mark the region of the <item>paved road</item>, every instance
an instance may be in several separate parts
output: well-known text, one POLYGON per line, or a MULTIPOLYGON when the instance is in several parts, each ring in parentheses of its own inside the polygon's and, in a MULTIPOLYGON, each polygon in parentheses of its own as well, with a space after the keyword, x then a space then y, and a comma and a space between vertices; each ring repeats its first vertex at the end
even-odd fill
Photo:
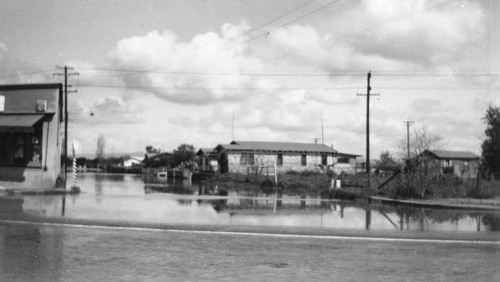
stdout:
POLYGON ((425 281, 500 281, 500 245, 498 241, 484 241, 400 239, 377 238, 297 236, 288 234, 274 235, 267 234, 231 233, 215 231, 188 231, 132 228, 128 227, 105 227, 27 224, 0 223, 0 281, 224 281, 425 281))

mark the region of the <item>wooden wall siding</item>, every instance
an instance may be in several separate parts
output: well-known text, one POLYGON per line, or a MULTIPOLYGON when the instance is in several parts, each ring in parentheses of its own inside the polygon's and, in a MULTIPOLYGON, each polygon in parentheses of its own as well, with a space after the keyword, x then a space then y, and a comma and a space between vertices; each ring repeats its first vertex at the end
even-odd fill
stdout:
MULTIPOLYGON (((287 171, 292 170, 296 171, 309 170, 314 169, 316 166, 321 164, 321 155, 310 155, 306 156, 307 166, 302 166, 300 154, 289 155, 283 154, 283 165, 277 167, 278 171, 287 171)), ((243 173, 247 173, 252 166, 250 165, 240 165, 241 157, 241 153, 234 153, 228 152, 228 167, 229 171, 234 173, 238 172, 243 173)), ((255 165, 259 164, 263 164, 268 167, 270 172, 274 170, 273 166, 277 159, 277 154, 262 154, 254 153, 254 159, 255 165)), ((336 163, 336 157, 329 155, 327 158, 328 165, 332 165, 336 163)))
POLYGON ((477 177, 478 165, 478 161, 470 161, 452 160, 454 161, 450 161, 450 166, 453 166, 454 172, 454 174, 460 177, 468 178, 469 177, 473 178, 477 177))

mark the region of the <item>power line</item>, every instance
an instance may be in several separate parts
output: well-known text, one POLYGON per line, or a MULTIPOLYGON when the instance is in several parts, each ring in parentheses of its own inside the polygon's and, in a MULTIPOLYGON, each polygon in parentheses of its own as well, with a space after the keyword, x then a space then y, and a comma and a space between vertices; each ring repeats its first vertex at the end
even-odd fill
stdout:
MULTIPOLYGON (((179 71, 175 71, 152 69, 127 69, 107 67, 97 67, 93 68, 83 67, 77 67, 81 71, 92 71, 107 72, 126 73, 121 75, 148 74, 160 74, 181 75, 192 76, 196 75, 215 76, 245 76, 268 77, 333 77, 356 76, 364 76, 367 74, 361 71, 339 72, 308 73, 304 72, 289 72, 257 73, 238 73, 216 72, 201 72, 179 71)), ((445 74, 441 73, 402 72, 403 71, 393 72, 381 70, 382 71, 372 71, 372 74, 377 75, 377 77, 435 77, 439 78, 454 77, 496 77, 500 76, 500 73, 486 73, 478 72, 445 74)), ((5 77, 24 76, 48 72, 48 70, 43 70, 26 73, 15 73, 0 75, 0 78, 5 77)), ((121 76, 119 75, 87 74, 91 76, 110 77, 121 76)))
POLYGON ((252 29, 241 35, 246 35, 257 30, 274 22, 280 19, 285 17, 285 16, 289 15, 294 12, 308 5, 317 0, 311 0, 285 13, 271 20, 252 29))
POLYGON ((37 74, 43 73, 47 73, 53 71, 51 70, 39 70, 41 71, 36 71, 25 73, 13 73, 4 75, 0 75, 0 78, 12 77, 19 76, 25 76, 37 74))
POLYGON ((266 37, 279 30, 286 26, 290 25, 292 23, 307 17, 320 11, 325 9, 334 4, 340 1, 341 0, 337 0, 331 2, 316 9, 306 14, 292 20, 271 31, 255 36, 247 40, 235 45, 231 46, 227 49, 233 48, 248 43, 261 37, 266 37))
MULTIPOLYGON (((332 90, 355 89, 359 89, 362 87, 356 86, 348 86, 326 87, 277 87, 271 88, 231 87, 214 88, 212 87, 165 87, 124 85, 114 85, 92 84, 79 84, 78 87, 97 88, 117 88, 124 89, 122 88, 153 90, 169 90, 173 91, 177 90, 184 91, 206 91, 215 90, 238 91, 272 91, 315 90, 332 90)), ((464 90, 485 89, 485 87, 435 87, 429 86, 429 87, 391 86, 376 86, 380 89, 391 89, 395 90, 399 89, 416 90, 464 90)), ((497 87, 492 89, 497 89, 497 87)))
MULTIPOLYGON (((312 0, 293 9, 284 14, 277 17, 246 32, 239 36, 239 38, 243 38, 243 36, 250 34, 250 33, 270 24, 302 8, 315 1, 316 0, 312 0)), ((248 43, 264 36, 269 35, 269 32, 266 32, 250 38, 242 42, 236 43, 221 50, 229 50, 242 45, 248 43)), ((195 54, 182 62, 181 66, 199 56, 201 54, 195 54)), ((320 9, 315 10, 314 13, 332 4, 341 0, 337 0, 324 6, 320 7, 320 9)), ((299 18, 303 18, 312 14, 312 12, 307 15, 299 18)), ((290 23, 287 23, 287 24, 280 26, 277 30, 290 23)), ((214 47, 217 48, 223 44, 217 44, 219 45, 214 47)), ((292 22, 299 19, 295 19, 290 22, 292 22)))
MULTIPOLYGON (((459 0, 451 0, 416 12, 414 12, 406 15, 383 23, 381 24, 370 27, 353 32, 318 44, 320 45, 331 44, 341 39, 343 39, 368 31, 382 27, 395 22, 400 21, 413 16, 430 10, 435 9, 459 0)), ((270 58, 261 62, 246 66, 238 68, 233 72, 244 70, 252 67, 269 63, 269 62, 284 58, 304 51, 309 50, 318 46, 317 44, 311 46, 289 52, 282 55, 270 58)), ((185 86, 194 84, 200 82, 208 80, 206 79, 200 79, 187 84, 185 86)))

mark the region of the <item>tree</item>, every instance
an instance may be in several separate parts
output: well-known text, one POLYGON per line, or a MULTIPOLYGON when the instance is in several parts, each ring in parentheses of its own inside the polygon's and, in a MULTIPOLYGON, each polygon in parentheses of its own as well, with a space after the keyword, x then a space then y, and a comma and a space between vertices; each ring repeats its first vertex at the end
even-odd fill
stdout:
POLYGON ((103 135, 99 135, 98 139, 97 140, 96 158, 98 164, 103 162, 104 157, 105 139, 103 135))
POLYGON ((189 144, 182 144, 178 146, 177 150, 174 150, 173 154, 172 167, 176 167, 182 163, 194 160, 195 156, 195 149, 193 145, 189 144))
POLYGON ((158 148, 158 149, 153 147, 152 145, 148 145, 147 147, 146 145, 146 152, 149 153, 160 153, 161 151, 162 150, 158 148))
MULTIPOLYGON (((424 125, 419 128, 415 126, 413 132, 413 133, 410 137, 410 158, 414 158, 424 151, 427 150, 441 149, 443 146, 443 139, 440 135, 430 132, 424 125)), ((402 159, 407 159, 407 138, 405 137, 398 141, 396 145, 398 157, 402 159)))
POLYGON ((380 160, 377 162, 376 167, 377 170, 392 171, 398 170, 400 166, 398 162, 392 157, 388 151, 382 151, 380 155, 380 160))
POLYGON ((495 107, 490 104, 487 110, 485 115, 482 119, 486 124, 486 128, 485 133, 486 137, 481 146, 482 150, 481 159, 481 169, 484 174, 488 177, 493 176, 494 179, 500 179, 500 107, 495 107))

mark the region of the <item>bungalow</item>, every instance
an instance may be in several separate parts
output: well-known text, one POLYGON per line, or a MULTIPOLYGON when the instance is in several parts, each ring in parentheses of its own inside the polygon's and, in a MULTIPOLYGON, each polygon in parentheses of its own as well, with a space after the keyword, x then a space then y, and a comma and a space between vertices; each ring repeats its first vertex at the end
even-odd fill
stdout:
POLYGON ((434 160, 440 172, 444 174, 448 173, 452 173, 460 177, 476 177, 477 175, 479 163, 479 156, 471 152, 465 151, 456 151, 434 150, 426 150, 419 155, 421 157, 427 157, 432 160, 434 160))
POLYGON ((22 189, 32 189, 45 190, 54 188, 58 177, 61 173, 61 153, 62 143, 60 139, 62 116, 62 84, 28 84, 26 85, 0 85, 0 186, 7 188, 22 189))
POLYGON ((232 172, 248 173, 253 172, 258 168, 261 172, 273 170, 275 162, 278 171, 288 171, 290 170, 299 171, 315 169, 319 167, 324 167, 333 166, 340 162, 347 164, 355 164, 356 155, 338 153, 338 151, 324 144, 307 143, 273 142, 239 141, 233 141, 229 144, 220 144, 214 150, 217 154, 221 173, 232 172))

